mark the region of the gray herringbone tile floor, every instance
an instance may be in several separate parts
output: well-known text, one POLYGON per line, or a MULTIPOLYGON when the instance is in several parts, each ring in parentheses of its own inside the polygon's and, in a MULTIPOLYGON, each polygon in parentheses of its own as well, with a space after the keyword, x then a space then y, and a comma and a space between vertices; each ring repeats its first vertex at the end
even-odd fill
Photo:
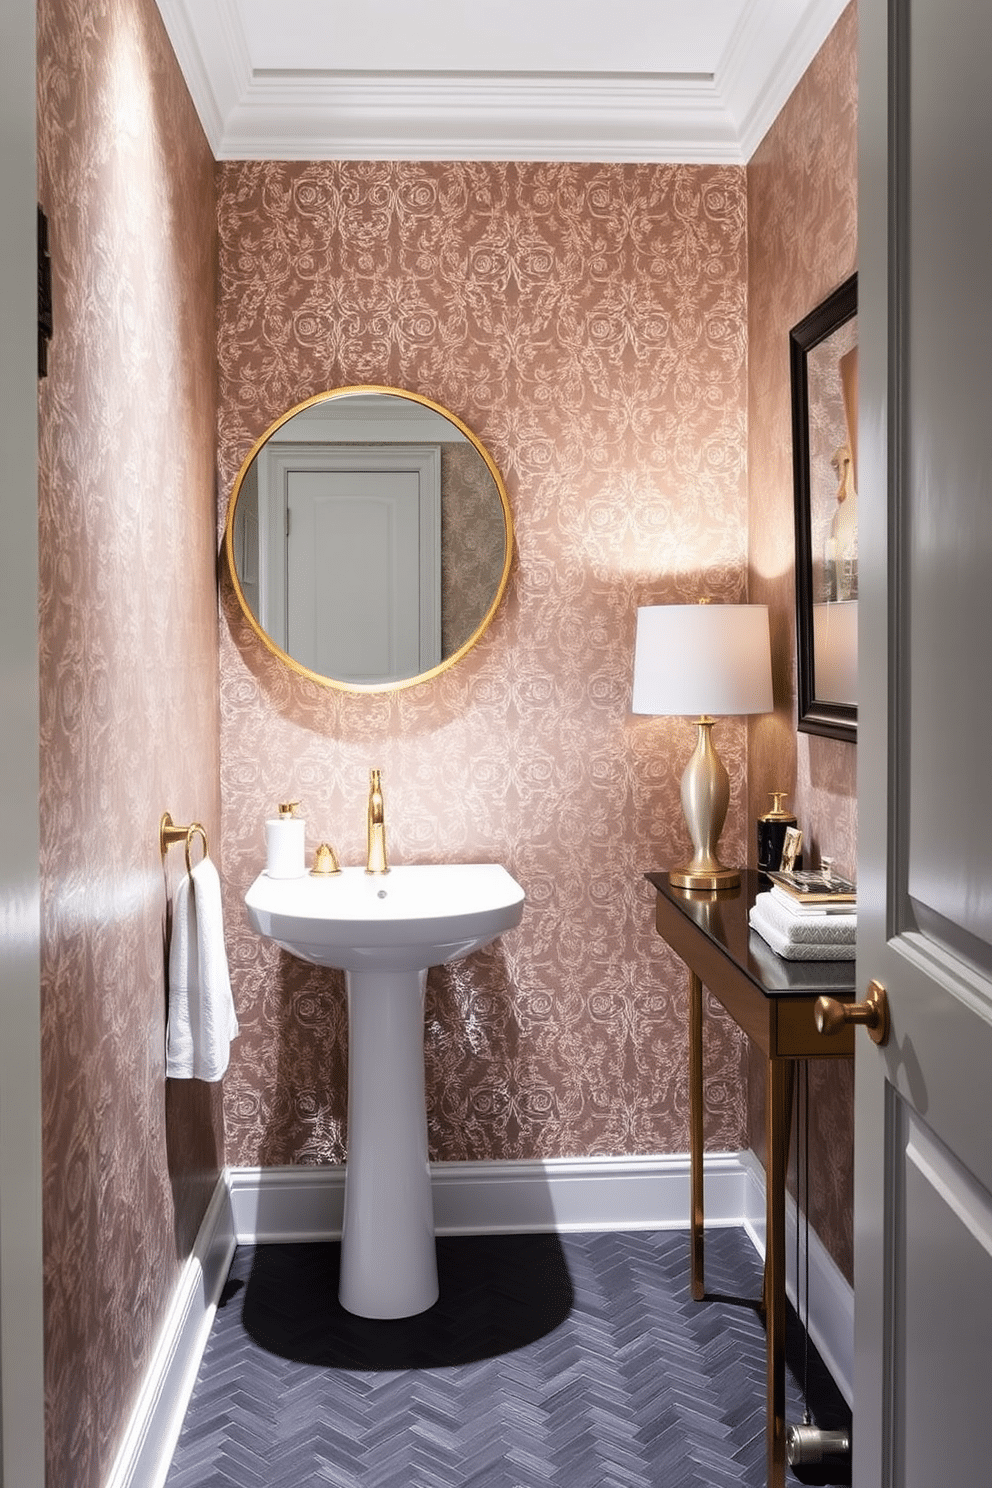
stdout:
MULTIPOLYGON (((688 1235, 669 1232, 439 1238, 441 1298, 421 1317, 386 1323, 355 1319, 341 1309, 336 1297, 339 1246, 332 1243, 242 1248, 236 1253, 165 1488, 552 1488, 764 1488, 765 1340, 755 1301, 761 1290, 760 1264, 743 1231, 711 1229, 706 1236, 707 1299, 692 1303, 688 1283, 688 1235)), ((814 1355, 810 1404, 821 1425, 838 1425, 846 1409, 814 1355)), ((789 1374, 789 1420, 802 1420, 799 1386, 789 1374)), ((823 1474, 805 1481, 843 1483, 843 1476, 823 1474)))

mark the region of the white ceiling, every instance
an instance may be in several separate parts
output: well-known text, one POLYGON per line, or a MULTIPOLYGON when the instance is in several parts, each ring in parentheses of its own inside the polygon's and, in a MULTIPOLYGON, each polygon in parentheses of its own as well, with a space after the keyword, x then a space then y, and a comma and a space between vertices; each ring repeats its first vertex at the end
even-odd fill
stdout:
POLYGON ((398 0, 156 0, 208 139, 217 159, 486 159, 746 163, 845 6, 844 0, 398 0))

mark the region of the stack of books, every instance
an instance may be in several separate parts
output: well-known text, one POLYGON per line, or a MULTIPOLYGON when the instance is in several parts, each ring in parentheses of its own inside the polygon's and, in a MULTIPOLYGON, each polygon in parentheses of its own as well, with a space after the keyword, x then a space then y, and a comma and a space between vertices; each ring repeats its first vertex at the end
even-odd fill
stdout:
POLYGON ((750 925, 782 958, 797 960, 848 960, 854 958, 857 920, 855 884, 832 873, 826 874, 807 871, 769 873, 772 888, 757 895, 750 914, 750 925))

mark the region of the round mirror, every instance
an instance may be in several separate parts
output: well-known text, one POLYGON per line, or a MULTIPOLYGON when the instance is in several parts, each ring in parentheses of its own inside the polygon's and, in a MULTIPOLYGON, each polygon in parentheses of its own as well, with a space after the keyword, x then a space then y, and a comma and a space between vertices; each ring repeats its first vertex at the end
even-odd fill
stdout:
POLYGON ((512 520, 503 481, 487 451, 459 418, 421 395, 386 387, 359 386, 338 389, 307 400, 278 419, 251 451, 237 478, 227 517, 225 547, 236 594, 246 618, 264 643, 294 670, 328 685, 354 691, 379 691, 418 683, 455 664, 486 632, 507 585, 512 552, 512 520))

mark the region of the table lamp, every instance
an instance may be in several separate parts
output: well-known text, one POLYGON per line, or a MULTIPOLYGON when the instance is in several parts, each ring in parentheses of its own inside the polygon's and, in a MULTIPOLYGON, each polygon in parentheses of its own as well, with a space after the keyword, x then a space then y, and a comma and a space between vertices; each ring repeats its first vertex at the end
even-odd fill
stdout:
POLYGON ((698 742, 681 781, 682 805, 694 851, 690 862, 670 873, 670 883, 679 888, 714 890, 735 888, 741 881, 740 871, 720 864, 716 850, 729 802, 729 778, 710 738, 716 715, 764 713, 773 709, 768 611, 765 605, 720 604, 703 601, 697 604, 642 607, 637 610, 632 709, 637 714, 697 716, 698 742))

